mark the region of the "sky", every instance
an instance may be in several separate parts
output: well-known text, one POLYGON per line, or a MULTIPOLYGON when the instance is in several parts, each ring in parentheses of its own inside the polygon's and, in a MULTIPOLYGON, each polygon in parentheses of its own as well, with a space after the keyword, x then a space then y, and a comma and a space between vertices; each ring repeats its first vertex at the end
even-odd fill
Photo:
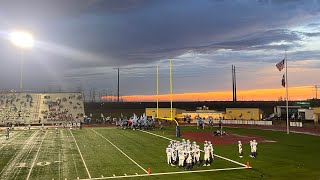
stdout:
POLYGON ((97 94, 115 95, 117 91, 117 72, 116 68, 120 68, 120 93, 124 100, 129 101, 155 100, 156 86, 156 66, 159 65, 159 92, 163 101, 167 100, 169 91, 169 60, 172 59, 173 75, 173 90, 175 100, 232 100, 231 66, 236 65, 238 100, 277 100, 281 97, 285 97, 285 89, 280 85, 284 71, 279 72, 274 65, 282 60, 287 52, 288 66, 289 99, 306 99, 315 97, 315 85, 320 85, 320 0, 301 1, 297 0, 193 0, 53 0, 2 0, 0 4, 0 89, 19 89, 21 59, 23 59, 23 89, 31 91, 55 91, 59 90, 72 91, 82 90, 87 92, 95 90, 97 94), (22 49, 13 45, 8 38, 10 32, 21 30, 32 33, 36 42, 32 49, 22 49))

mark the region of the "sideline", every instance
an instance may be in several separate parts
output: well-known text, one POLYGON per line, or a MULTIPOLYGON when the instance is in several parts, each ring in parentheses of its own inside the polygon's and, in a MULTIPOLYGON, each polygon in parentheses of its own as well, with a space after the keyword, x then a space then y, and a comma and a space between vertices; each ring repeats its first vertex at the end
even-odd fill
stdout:
POLYGON ((110 179, 127 178, 136 177, 153 176, 167 175, 178 174, 198 173, 202 172, 206 172, 223 171, 236 170, 245 169, 249 169, 252 167, 238 167, 236 168, 231 168, 215 169, 203 170, 185 171, 170 172, 158 173, 144 174, 121 176, 102 177, 98 178, 84 179, 79 179, 82 180, 97 180, 110 179))

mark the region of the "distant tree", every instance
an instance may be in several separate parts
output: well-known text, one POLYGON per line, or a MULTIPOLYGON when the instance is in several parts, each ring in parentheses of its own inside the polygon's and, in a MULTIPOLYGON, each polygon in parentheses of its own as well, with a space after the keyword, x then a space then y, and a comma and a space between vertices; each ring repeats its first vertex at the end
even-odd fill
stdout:
POLYGON ((320 99, 311 99, 310 102, 310 106, 313 107, 320 107, 320 99))

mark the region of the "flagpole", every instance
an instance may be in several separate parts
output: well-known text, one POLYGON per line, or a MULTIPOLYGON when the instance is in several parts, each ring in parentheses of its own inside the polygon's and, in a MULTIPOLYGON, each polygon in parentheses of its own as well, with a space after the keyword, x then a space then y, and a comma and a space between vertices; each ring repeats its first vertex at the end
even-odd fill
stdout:
POLYGON ((286 81, 286 106, 287 122, 287 134, 289 134, 289 115, 288 108, 289 110, 288 105, 288 75, 287 68, 288 70, 287 65, 287 54, 285 50, 285 58, 286 66, 285 64, 286 72, 286 77, 285 75, 286 81))

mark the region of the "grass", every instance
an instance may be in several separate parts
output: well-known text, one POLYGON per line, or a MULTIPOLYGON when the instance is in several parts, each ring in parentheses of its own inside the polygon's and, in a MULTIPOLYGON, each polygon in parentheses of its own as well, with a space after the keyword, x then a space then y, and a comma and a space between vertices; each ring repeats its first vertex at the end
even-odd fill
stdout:
MULTIPOLYGON (((185 172, 185 170, 167 165, 165 150, 169 142, 167 139, 154 136, 140 131, 126 130, 114 128, 85 128, 80 130, 61 129, 60 133, 56 135, 55 130, 51 129, 42 132, 38 130, 33 130, 25 132, 19 131, 14 132, 9 142, 6 142, 3 135, 0 136, 0 179, 78 179, 86 179, 90 177, 95 178, 131 175, 140 174, 138 175, 146 174, 147 169, 150 168, 152 174, 171 172, 185 172)), ((228 133, 243 134, 255 134, 277 142, 273 143, 258 143, 258 156, 255 160, 249 157, 249 144, 244 144, 243 148, 245 155, 241 160, 238 156, 238 152, 237 145, 215 145, 215 153, 230 159, 240 162, 245 164, 248 160, 253 168, 249 169, 181 174, 175 174, 154 176, 138 177, 134 177, 134 179, 210 179, 214 178, 229 179, 320 179, 319 157, 320 141, 320 137, 300 134, 292 134, 288 135, 284 132, 278 132, 263 130, 231 128, 224 128, 228 133)), ((222 159, 216 158, 215 162, 209 167, 194 168, 193 170, 202 170, 232 168, 240 167, 240 165, 222 159)), ((165 127, 164 130, 149 131, 173 139, 180 139, 174 137, 174 127, 165 127)), ((195 127, 181 127, 181 131, 197 131, 195 127)), ((210 131, 208 128, 203 131, 210 131)))

